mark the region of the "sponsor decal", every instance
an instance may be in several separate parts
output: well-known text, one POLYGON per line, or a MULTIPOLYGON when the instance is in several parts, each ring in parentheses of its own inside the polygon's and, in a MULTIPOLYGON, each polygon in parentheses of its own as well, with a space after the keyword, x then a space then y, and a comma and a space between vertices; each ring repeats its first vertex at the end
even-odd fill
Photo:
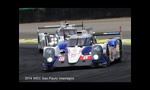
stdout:
POLYGON ((92 59, 92 56, 80 56, 80 60, 83 60, 92 59))
POLYGON ((65 56, 61 56, 59 59, 59 61, 64 61, 65 60, 65 56))
POLYGON ((77 54, 77 50, 75 49, 74 48, 71 52, 71 58, 75 58, 77 54))
POLYGON ((71 58, 75 58, 76 54, 71 54, 71 58))

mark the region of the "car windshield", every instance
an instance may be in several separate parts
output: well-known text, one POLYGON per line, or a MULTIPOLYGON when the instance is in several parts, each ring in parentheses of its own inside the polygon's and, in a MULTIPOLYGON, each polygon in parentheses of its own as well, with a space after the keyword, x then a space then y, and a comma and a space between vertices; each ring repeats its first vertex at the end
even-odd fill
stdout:
POLYGON ((69 39, 68 43, 68 47, 72 47, 77 45, 78 46, 86 46, 90 45, 90 43, 91 39, 89 38, 78 38, 74 39, 69 39))
POLYGON ((76 45, 77 43, 77 39, 69 39, 68 43, 67 41, 67 46, 70 47, 72 47, 76 45))
POLYGON ((77 33, 77 30, 63 30, 65 31, 61 31, 57 34, 59 34, 59 36, 64 36, 65 33, 65 36, 69 35, 73 35, 77 33))

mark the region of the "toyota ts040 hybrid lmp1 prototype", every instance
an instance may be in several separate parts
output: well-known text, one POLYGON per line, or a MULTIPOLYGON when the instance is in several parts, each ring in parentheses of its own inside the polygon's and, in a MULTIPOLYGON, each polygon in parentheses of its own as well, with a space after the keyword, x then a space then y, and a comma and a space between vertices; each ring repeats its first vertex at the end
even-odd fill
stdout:
POLYGON ((82 27, 83 29, 83 23, 81 24, 77 24, 79 25, 75 24, 62 23, 59 25, 54 25, 48 26, 38 27, 37 31, 38 37, 38 48, 39 52, 43 53, 41 52, 43 52, 43 48, 46 46, 52 46, 52 47, 56 46, 58 42, 64 41, 68 40, 70 36, 76 34, 77 32, 76 26, 77 27, 82 27), (54 34, 48 32, 44 32, 44 33, 42 32, 38 32, 44 30, 48 29, 46 30, 52 29, 56 29, 57 27, 56 33, 54 34))
POLYGON ((121 33, 121 29, 120 32, 102 32, 96 33, 92 31, 93 30, 89 28, 89 29, 82 30, 81 32, 76 32, 78 33, 71 36, 70 37, 68 41, 66 41, 58 42, 56 46, 54 47, 47 47, 49 46, 44 47, 43 58, 43 63, 42 61, 43 69, 43 70, 50 71, 48 70, 52 70, 56 67, 60 67, 77 66, 97 66, 106 67, 110 65, 110 63, 116 60, 121 61, 122 55, 122 48, 121 33), (120 37, 111 38, 107 39, 106 40, 104 43, 97 43, 96 38, 98 36, 106 36, 109 35, 120 35, 120 37))

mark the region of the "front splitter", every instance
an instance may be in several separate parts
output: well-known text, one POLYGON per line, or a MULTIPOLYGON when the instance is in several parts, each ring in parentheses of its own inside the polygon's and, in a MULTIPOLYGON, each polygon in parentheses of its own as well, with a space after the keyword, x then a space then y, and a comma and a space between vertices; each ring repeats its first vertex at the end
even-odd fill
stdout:
POLYGON ((88 66, 92 65, 91 59, 86 59, 88 60, 78 60, 78 62, 74 63, 69 63, 67 60, 63 61, 56 61, 56 64, 55 62, 54 67, 65 67, 78 66, 88 66))

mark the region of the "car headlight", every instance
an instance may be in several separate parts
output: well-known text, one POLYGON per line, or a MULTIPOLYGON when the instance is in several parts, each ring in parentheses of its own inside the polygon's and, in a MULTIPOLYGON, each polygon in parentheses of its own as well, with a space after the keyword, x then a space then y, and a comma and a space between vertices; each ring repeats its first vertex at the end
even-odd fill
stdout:
POLYGON ((50 49, 46 49, 46 53, 49 54, 51 54, 51 50, 50 49))
POLYGON ((57 42, 54 42, 54 44, 57 44, 57 42))
POLYGON ((96 53, 94 56, 93 54, 93 58, 96 60, 98 60, 99 57, 96 53))
POLYGON ((53 42, 48 43, 52 46, 53 44, 54 46, 54 42, 53 42))
POLYGON ((53 60, 50 56, 48 59, 47 57, 47 62, 52 62, 53 60))
POLYGON ((51 38, 52 42, 54 39, 55 38, 51 38))
POLYGON ((54 38, 55 41, 57 41, 57 38, 54 38))
POLYGON ((55 54, 55 50, 52 48, 48 48, 44 51, 43 56, 46 60, 50 57, 53 59, 55 54))
POLYGON ((94 60, 98 60, 101 59, 103 52, 103 50, 101 46, 100 45, 96 45, 92 47, 92 55, 94 60))

